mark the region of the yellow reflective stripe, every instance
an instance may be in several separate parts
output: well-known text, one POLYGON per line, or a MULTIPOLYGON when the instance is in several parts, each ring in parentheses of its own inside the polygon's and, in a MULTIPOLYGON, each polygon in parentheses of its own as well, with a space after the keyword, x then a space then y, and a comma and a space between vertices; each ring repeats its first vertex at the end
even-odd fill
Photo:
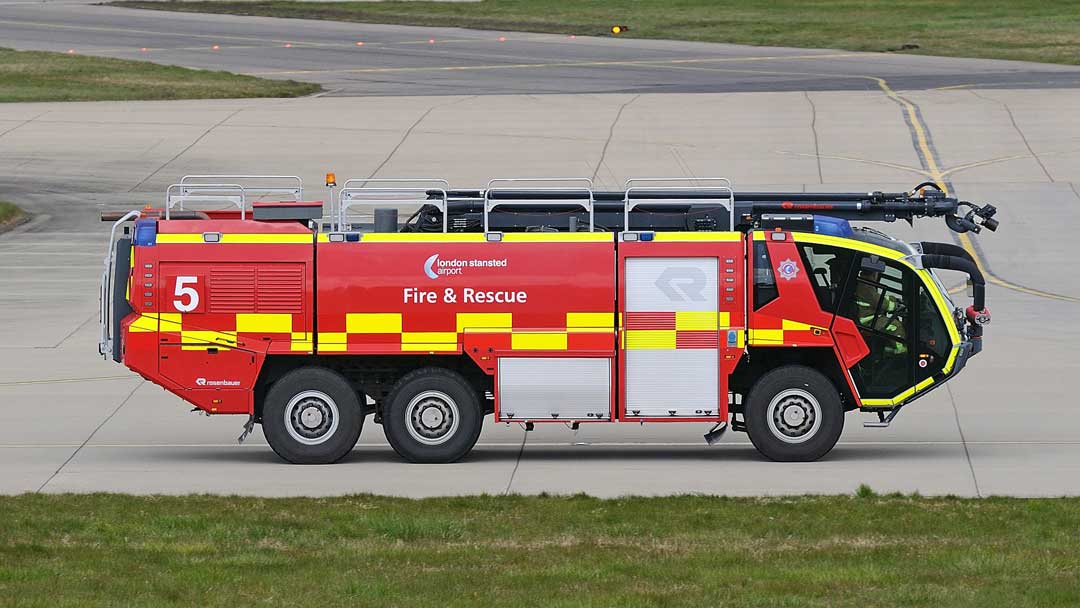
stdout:
POLYGON ((291 332, 291 351, 311 351, 313 347, 312 334, 305 332, 291 332))
MULTIPOLYGON (((716 331, 720 324, 720 313, 712 311, 677 311, 675 314, 676 330, 697 330, 701 331, 706 330, 716 331)), ((729 313, 721 313, 726 315, 729 313)))
POLYGON ((201 233, 195 234, 163 234, 159 233, 156 238, 156 243, 161 244, 204 243, 203 237, 201 233))
POLYGON ((158 331, 158 320, 156 315, 152 314, 141 314, 128 326, 128 331, 137 333, 156 332, 158 331))
POLYGON ((614 312, 568 312, 566 315, 566 323, 567 331, 571 333, 582 333, 606 331, 613 331, 615 315, 614 312))
POLYGON ((736 242, 741 240, 741 233, 735 232, 655 232, 653 235, 653 241, 670 242, 700 242, 704 241, 713 242, 736 242))
POLYGON ((676 348, 676 330, 627 330, 624 332, 625 338, 625 349, 630 350, 672 350, 676 348))
POLYGON ((235 332, 226 332, 203 330, 187 330, 181 332, 182 350, 204 350, 208 348, 224 346, 227 347, 233 347, 237 345, 237 341, 235 332))
POLYGON ((257 333, 292 333, 292 314, 268 313, 237 313, 236 318, 236 329, 238 333, 244 332, 257 333))
POLYGON ((456 329, 458 333, 472 332, 485 333, 510 333, 512 326, 512 313, 456 313, 456 329))
POLYGON ((401 340, 403 344, 408 343, 413 343, 417 344, 424 343, 435 343, 452 344, 456 345, 458 337, 457 332, 403 332, 401 335, 401 340))
POLYGON ((443 351, 457 351, 457 344, 437 343, 404 343, 400 346, 402 351, 422 351, 426 352, 443 351))
POLYGON ((318 332, 318 339, 317 352, 342 352, 347 350, 347 333, 343 332, 318 332))
MULTIPOLYGON (((795 242, 801 242, 828 245, 846 249, 856 250, 895 260, 899 260, 905 257, 903 253, 884 247, 853 239, 808 233, 791 233, 795 242)), ((764 232, 755 233, 755 237, 760 233, 764 240, 764 232)))
MULTIPOLYGON (((205 244, 310 244, 312 240, 312 234, 269 234, 247 233, 222 233, 219 242, 205 244)), ((173 233, 171 234, 158 234, 155 241, 160 244, 200 244, 205 243, 203 233, 173 233)))
POLYGON ((374 334, 402 333, 402 318, 401 313, 346 313, 346 333, 374 334))
POLYGON ((567 334, 563 332, 514 332, 511 337, 511 348, 515 350, 567 350, 567 334))
POLYGON ((749 329, 749 341, 751 345, 766 344, 783 344, 784 340, 784 329, 749 329))
POLYGON ((363 233, 359 242, 483 242, 487 241, 485 235, 481 233, 363 233))
POLYGON ((921 391, 932 385, 935 381, 933 377, 930 377, 917 384, 915 388, 917 391, 921 391))
POLYGON ((613 242, 614 238, 614 233, 606 232, 579 232, 555 233, 533 232, 526 232, 524 233, 503 233, 501 237, 503 242, 613 242))

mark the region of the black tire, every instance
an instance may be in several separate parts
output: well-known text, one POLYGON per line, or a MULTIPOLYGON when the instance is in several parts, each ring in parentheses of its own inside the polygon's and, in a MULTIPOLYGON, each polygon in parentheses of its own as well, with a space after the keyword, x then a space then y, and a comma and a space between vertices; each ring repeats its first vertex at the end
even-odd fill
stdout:
POLYGON ((262 413, 262 427, 265 438, 274 451, 283 459, 293 464, 329 464, 339 460, 352 450, 359 438, 364 418, 358 394, 343 376, 331 370, 317 367, 308 367, 292 370, 271 386, 264 399, 262 413))
POLYGON ((844 412, 839 393, 831 381, 818 371, 801 365, 788 365, 776 369, 766 374, 755 383, 748 395, 745 412, 747 432, 753 444, 762 455, 774 461, 791 462, 805 462, 820 459, 834 447, 843 430, 844 412))
POLYGON ((412 463, 450 463, 461 459, 473 448, 480 434, 483 420, 479 397, 475 389, 458 373, 440 368, 429 367, 415 370, 407 374, 396 383, 383 404, 382 422, 386 438, 395 451, 403 458, 412 463))

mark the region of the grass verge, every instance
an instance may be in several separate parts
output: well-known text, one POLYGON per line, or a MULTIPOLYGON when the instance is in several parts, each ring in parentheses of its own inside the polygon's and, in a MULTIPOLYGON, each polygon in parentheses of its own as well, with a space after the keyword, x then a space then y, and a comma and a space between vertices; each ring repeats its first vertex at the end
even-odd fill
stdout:
POLYGON ((579 0, 483 0, 479 2, 302 2, 293 0, 148 2, 143 0, 121 0, 113 5, 150 9, 399 24, 594 35, 605 35, 613 24, 629 25, 627 36, 777 46, 843 49, 861 51, 896 51, 933 55, 1012 59, 1080 65, 1080 2, 1074 0, 913 0, 902 2, 891 0, 579 0))
POLYGON ((320 85, 286 80, 272 80, 218 71, 209 71, 162 65, 147 62, 33 51, 18 51, 0 48, 0 102, 86 101, 193 99, 271 97, 296 97, 321 91, 320 85))
POLYGON ((0 201, 0 231, 12 226, 21 221, 25 216, 25 212, 19 207, 12 203, 4 201, 0 201))
POLYGON ((583 497, 473 497, 414 500, 368 496, 280 499, 228 497, 135 497, 123 495, 26 495, 0 498, 0 597, 16 604, 49 606, 132 605, 433 606, 863 606, 1037 607, 1080 605, 1080 499, 968 499, 880 496, 864 488, 856 496, 741 499, 694 496, 605 500, 583 497))

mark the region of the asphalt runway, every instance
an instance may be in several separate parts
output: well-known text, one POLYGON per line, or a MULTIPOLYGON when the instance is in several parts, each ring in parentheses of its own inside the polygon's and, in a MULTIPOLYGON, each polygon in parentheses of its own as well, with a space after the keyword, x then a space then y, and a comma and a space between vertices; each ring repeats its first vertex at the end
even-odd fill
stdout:
MULTIPOLYGON (((1080 303, 1080 275, 1075 271, 1080 223, 1080 91, 1059 79, 1042 86, 1023 84, 1075 69, 1007 63, 1015 73, 1010 86, 942 80, 916 91, 896 83, 903 74, 857 70, 833 79, 835 89, 701 92, 658 93, 631 87, 686 76, 674 68, 641 75, 636 66, 573 68, 557 84, 589 92, 485 95, 441 85, 356 81, 385 91, 365 97, 344 96, 282 100, 13 104, 0 106, 0 199, 15 200, 38 215, 33 222, 0 239, 0 492, 123 491, 141 493, 205 492, 272 495, 321 495, 368 492, 415 496, 515 492, 585 492, 602 496, 694 492, 743 495, 852 492, 863 482, 879 491, 975 495, 1080 495, 1080 429, 1071 382, 1080 374, 1080 331, 1072 320, 1080 303), (971 241, 990 279, 988 303, 994 313, 985 351, 956 379, 906 410, 889 429, 863 429, 861 415, 851 414, 837 449, 818 463, 780 464, 761 461, 744 435, 729 433, 719 446, 706 447, 700 424, 594 425, 577 431, 546 425, 527 435, 517 426, 487 424, 474 454, 455 465, 409 465, 399 461, 369 418, 354 454, 336 466, 301 467, 281 464, 257 432, 238 447, 242 418, 191 414, 183 402, 97 355, 97 284, 107 231, 95 218, 98 212, 160 203, 165 187, 184 173, 296 173, 304 178, 309 198, 322 198, 321 175, 328 170, 344 177, 427 175, 448 178, 454 186, 480 186, 492 177, 574 175, 594 177, 599 187, 619 187, 628 176, 730 176, 739 189, 844 190, 902 190, 928 178, 946 181, 963 197, 999 205, 1002 229, 971 241), (634 92, 598 95, 596 87, 618 85, 634 92)), ((1 22, 33 10, 86 24, 87 14, 111 24, 102 7, 0 4, 1 22)), ((420 29, 340 25, 291 21, 305 40, 318 40, 324 28, 353 27, 407 42, 420 29)), ((951 238, 941 221, 875 226, 909 240, 951 238)), ((871 59, 931 78, 919 65, 955 60, 875 55, 871 59)), ((596 61, 629 40, 593 40, 575 59, 596 61)), ((40 33, 24 45, 7 42, 11 29, 0 29, 0 46, 74 44, 54 32, 40 33)), ((525 84, 534 68, 506 69, 493 82, 525 84)), ((718 46, 715 56, 766 56, 764 50, 718 46)), ((229 54, 194 53, 215 67, 236 69, 229 54)), ((152 13, 158 30, 184 31, 167 13, 152 13)), ((227 21, 232 30, 260 27, 261 19, 227 21)), ((267 70, 298 67, 265 53, 267 70)), ((490 78, 463 70, 447 72, 446 79, 490 78)), ((797 80, 778 79, 774 86, 796 86, 797 80)))
POLYGON ((872 90, 883 77, 898 91, 965 86, 1023 88, 1073 87, 1080 84, 1080 68, 1029 63, 945 58, 907 55, 591 37, 341 23, 322 21, 161 12, 98 6, 78 2, 0 3, 0 46, 109 56, 321 83, 334 95, 487 95, 498 94, 720 92, 872 90))

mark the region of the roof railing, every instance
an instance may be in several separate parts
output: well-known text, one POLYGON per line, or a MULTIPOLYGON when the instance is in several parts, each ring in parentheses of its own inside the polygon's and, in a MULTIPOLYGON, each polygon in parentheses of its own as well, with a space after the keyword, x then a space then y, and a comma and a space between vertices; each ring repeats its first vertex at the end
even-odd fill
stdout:
POLYGON ((734 230, 734 193, 730 179, 719 177, 709 177, 695 178, 680 177, 676 178, 634 178, 626 180, 624 184, 624 216, 623 231, 631 231, 630 222, 631 211, 638 205, 684 205, 688 203, 699 204, 703 201, 720 201, 728 211, 729 223, 727 230, 734 230), (713 191, 717 194, 716 198, 679 198, 679 193, 698 193, 713 191), (706 186, 648 186, 644 184, 678 183, 680 182, 704 182, 706 186), (670 197, 660 198, 642 198, 634 199, 634 195, 646 191, 651 193, 670 194, 670 197))
POLYGON ((447 232, 448 223, 447 216, 447 202, 450 186, 447 180, 436 178, 353 178, 345 181, 339 192, 333 229, 344 230, 348 211, 351 207, 358 206, 394 205, 410 204, 431 205, 439 209, 442 216, 442 233, 447 232), (439 198, 430 198, 435 193, 439 198), (367 184, 377 184, 373 188, 367 184), (399 184, 387 186, 383 184, 399 184))
POLYGON ((484 233, 489 232, 489 212, 500 205, 549 206, 553 204, 567 204, 580 206, 587 211, 589 218, 589 232, 594 231, 594 192, 592 179, 581 177, 557 178, 499 178, 490 180, 483 193, 484 198, 483 219, 484 233), (496 184, 527 184, 529 183, 563 183, 564 187, 554 186, 533 187, 524 192, 548 195, 552 198, 533 199, 525 198, 513 198, 497 199, 498 192, 508 193, 516 190, 512 188, 497 188, 496 184), (565 187, 566 184, 581 184, 576 186, 565 187), (554 198, 560 194, 566 194, 565 197, 554 198))
POLYGON ((241 219, 245 219, 249 201, 271 195, 287 197, 300 202, 303 198, 303 185, 301 177, 285 175, 252 175, 235 174, 231 175, 186 175, 177 183, 170 185, 166 191, 166 204, 165 209, 166 219, 170 219, 171 208, 183 210, 186 203, 204 204, 223 203, 237 206, 240 211, 241 219))

